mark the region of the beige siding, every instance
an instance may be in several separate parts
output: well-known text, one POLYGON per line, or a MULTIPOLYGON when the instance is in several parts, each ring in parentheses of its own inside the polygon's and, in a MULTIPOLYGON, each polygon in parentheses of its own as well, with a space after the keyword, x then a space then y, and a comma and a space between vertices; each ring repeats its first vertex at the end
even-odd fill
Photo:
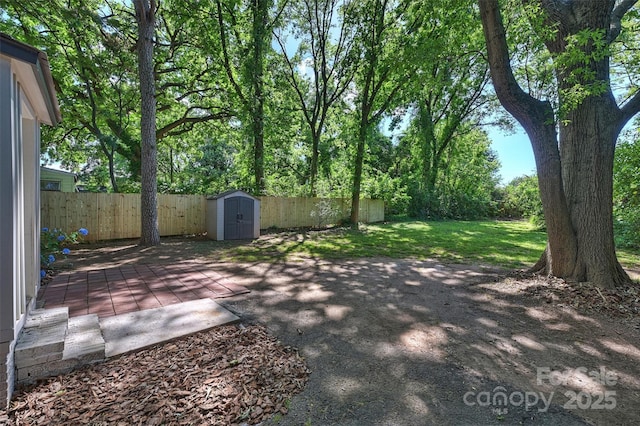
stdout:
MULTIPOLYGON (((140 238, 140 194, 70 193, 43 191, 41 195, 41 223, 43 227, 57 228, 70 232, 82 227, 89 230, 89 235, 84 239, 88 241, 135 238, 140 238)), ((294 197, 260 197, 261 202, 260 221, 260 229, 274 228, 316 227, 337 224, 349 218, 350 200, 294 197)), ((158 194, 158 216, 160 236, 199 234, 206 232, 206 217, 207 201, 205 196, 197 195, 158 194)), ((378 200, 362 199, 360 203, 360 221, 365 222, 378 222, 384 220, 384 201, 378 200)))

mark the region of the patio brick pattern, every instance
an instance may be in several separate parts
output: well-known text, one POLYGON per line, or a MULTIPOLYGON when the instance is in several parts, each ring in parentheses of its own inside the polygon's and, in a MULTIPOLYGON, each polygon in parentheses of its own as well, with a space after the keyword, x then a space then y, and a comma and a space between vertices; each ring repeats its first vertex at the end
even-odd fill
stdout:
POLYGON ((94 313, 101 317, 117 315, 205 298, 217 299, 250 292, 247 288, 232 283, 206 265, 177 265, 128 265, 107 269, 67 272, 58 274, 46 285, 41 288, 37 298, 44 309, 66 306, 69 308, 69 317, 94 313))

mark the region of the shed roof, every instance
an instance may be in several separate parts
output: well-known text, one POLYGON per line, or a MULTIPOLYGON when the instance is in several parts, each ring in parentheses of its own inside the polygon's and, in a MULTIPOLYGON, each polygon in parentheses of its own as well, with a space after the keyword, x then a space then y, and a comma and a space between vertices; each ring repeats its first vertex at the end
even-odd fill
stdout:
POLYGON ((7 34, 0 32, 0 54, 30 65, 34 76, 41 92, 46 107, 47 117, 38 117, 44 122, 51 125, 56 125, 61 122, 62 118, 57 98, 53 79, 50 70, 50 65, 46 53, 34 47, 16 40, 7 34))
POLYGON ((214 200, 222 198, 224 198, 235 193, 238 193, 242 195, 253 199, 259 201, 259 199, 255 197, 244 191, 240 190, 233 189, 211 196, 207 197, 208 200, 214 200))

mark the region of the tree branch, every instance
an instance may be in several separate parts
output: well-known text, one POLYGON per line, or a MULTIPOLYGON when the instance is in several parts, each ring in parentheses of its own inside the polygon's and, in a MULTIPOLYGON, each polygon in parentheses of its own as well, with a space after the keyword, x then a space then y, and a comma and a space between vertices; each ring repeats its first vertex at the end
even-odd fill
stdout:
POLYGON ((224 66, 225 70, 230 81, 234 89, 236 94, 244 105, 247 106, 247 101, 245 97, 241 88, 237 82, 234 76, 229 57, 227 44, 227 40, 226 33, 224 27, 224 23, 222 15, 222 8, 219 0, 216 3, 218 16, 218 20, 220 35, 223 56, 224 66))
POLYGON ((479 0, 480 11, 487 48, 491 74, 495 91, 504 108, 528 131, 545 123, 553 122, 553 111, 549 102, 544 102, 534 98, 522 90, 515 78, 511 66, 504 26, 499 10, 498 0, 479 0))
POLYGON ((282 52, 282 56, 287 64, 288 72, 285 77, 293 88, 300 102, 302 112, 307 123, 315 130, 315 120, 309 112, 309 108, 305 100, 305 97, 298 83, 298 79, 296 77, 295 67, 288 56, 285 45, 280 36, 275 31, 271 31, 278 44, 282 52))
POLYGON ((623 17, 637 2, 637 0, 622 0, 615 8, 612 13, 611 18, 611 22, 609 30, 608 39, 609 43, 613 42, 619 35, 622 29, 621 21, 623 17))
POLYGON ((635 115, 640 111, 640 90, 636 94, 624 104, 620 109, 622 113, 622 126, 626 123, 635 115))
MULTIPOLYGON (((223 111, 215 114, 211 114, 203 116, 195 117, 191 117, 187 116, 188 110, 183 117, 170 123, 156 131, 156 138, 159 140, 166 136, 174 129, 185 124, 192 123, 192 124, 205 122, 207 121, 233 117, 229 111, 223 111)), ((182 132, 173 132, 173 135, 179 134, 182 132)))

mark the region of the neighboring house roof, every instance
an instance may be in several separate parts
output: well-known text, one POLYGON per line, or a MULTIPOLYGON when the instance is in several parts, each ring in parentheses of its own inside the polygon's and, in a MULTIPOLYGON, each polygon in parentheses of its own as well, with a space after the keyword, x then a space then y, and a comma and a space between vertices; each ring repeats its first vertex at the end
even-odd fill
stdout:
POLYGON ((46 108, 46 116, 39 116, 40 120, 45 123, 51 125, 56 125, 60 123, 62 119, 54 84, 47 55, 38 49, 16 40, 4 33, 0 33, 0 54, 10 57, 31 66, 34 77, 43 97, 44 105, 46 108))
POLYGON ((54 173, 68 175, 76 177, 75 173, 57 169, 47 167, 43 166, 40 166, 41 169, 49 171, 54 173))

